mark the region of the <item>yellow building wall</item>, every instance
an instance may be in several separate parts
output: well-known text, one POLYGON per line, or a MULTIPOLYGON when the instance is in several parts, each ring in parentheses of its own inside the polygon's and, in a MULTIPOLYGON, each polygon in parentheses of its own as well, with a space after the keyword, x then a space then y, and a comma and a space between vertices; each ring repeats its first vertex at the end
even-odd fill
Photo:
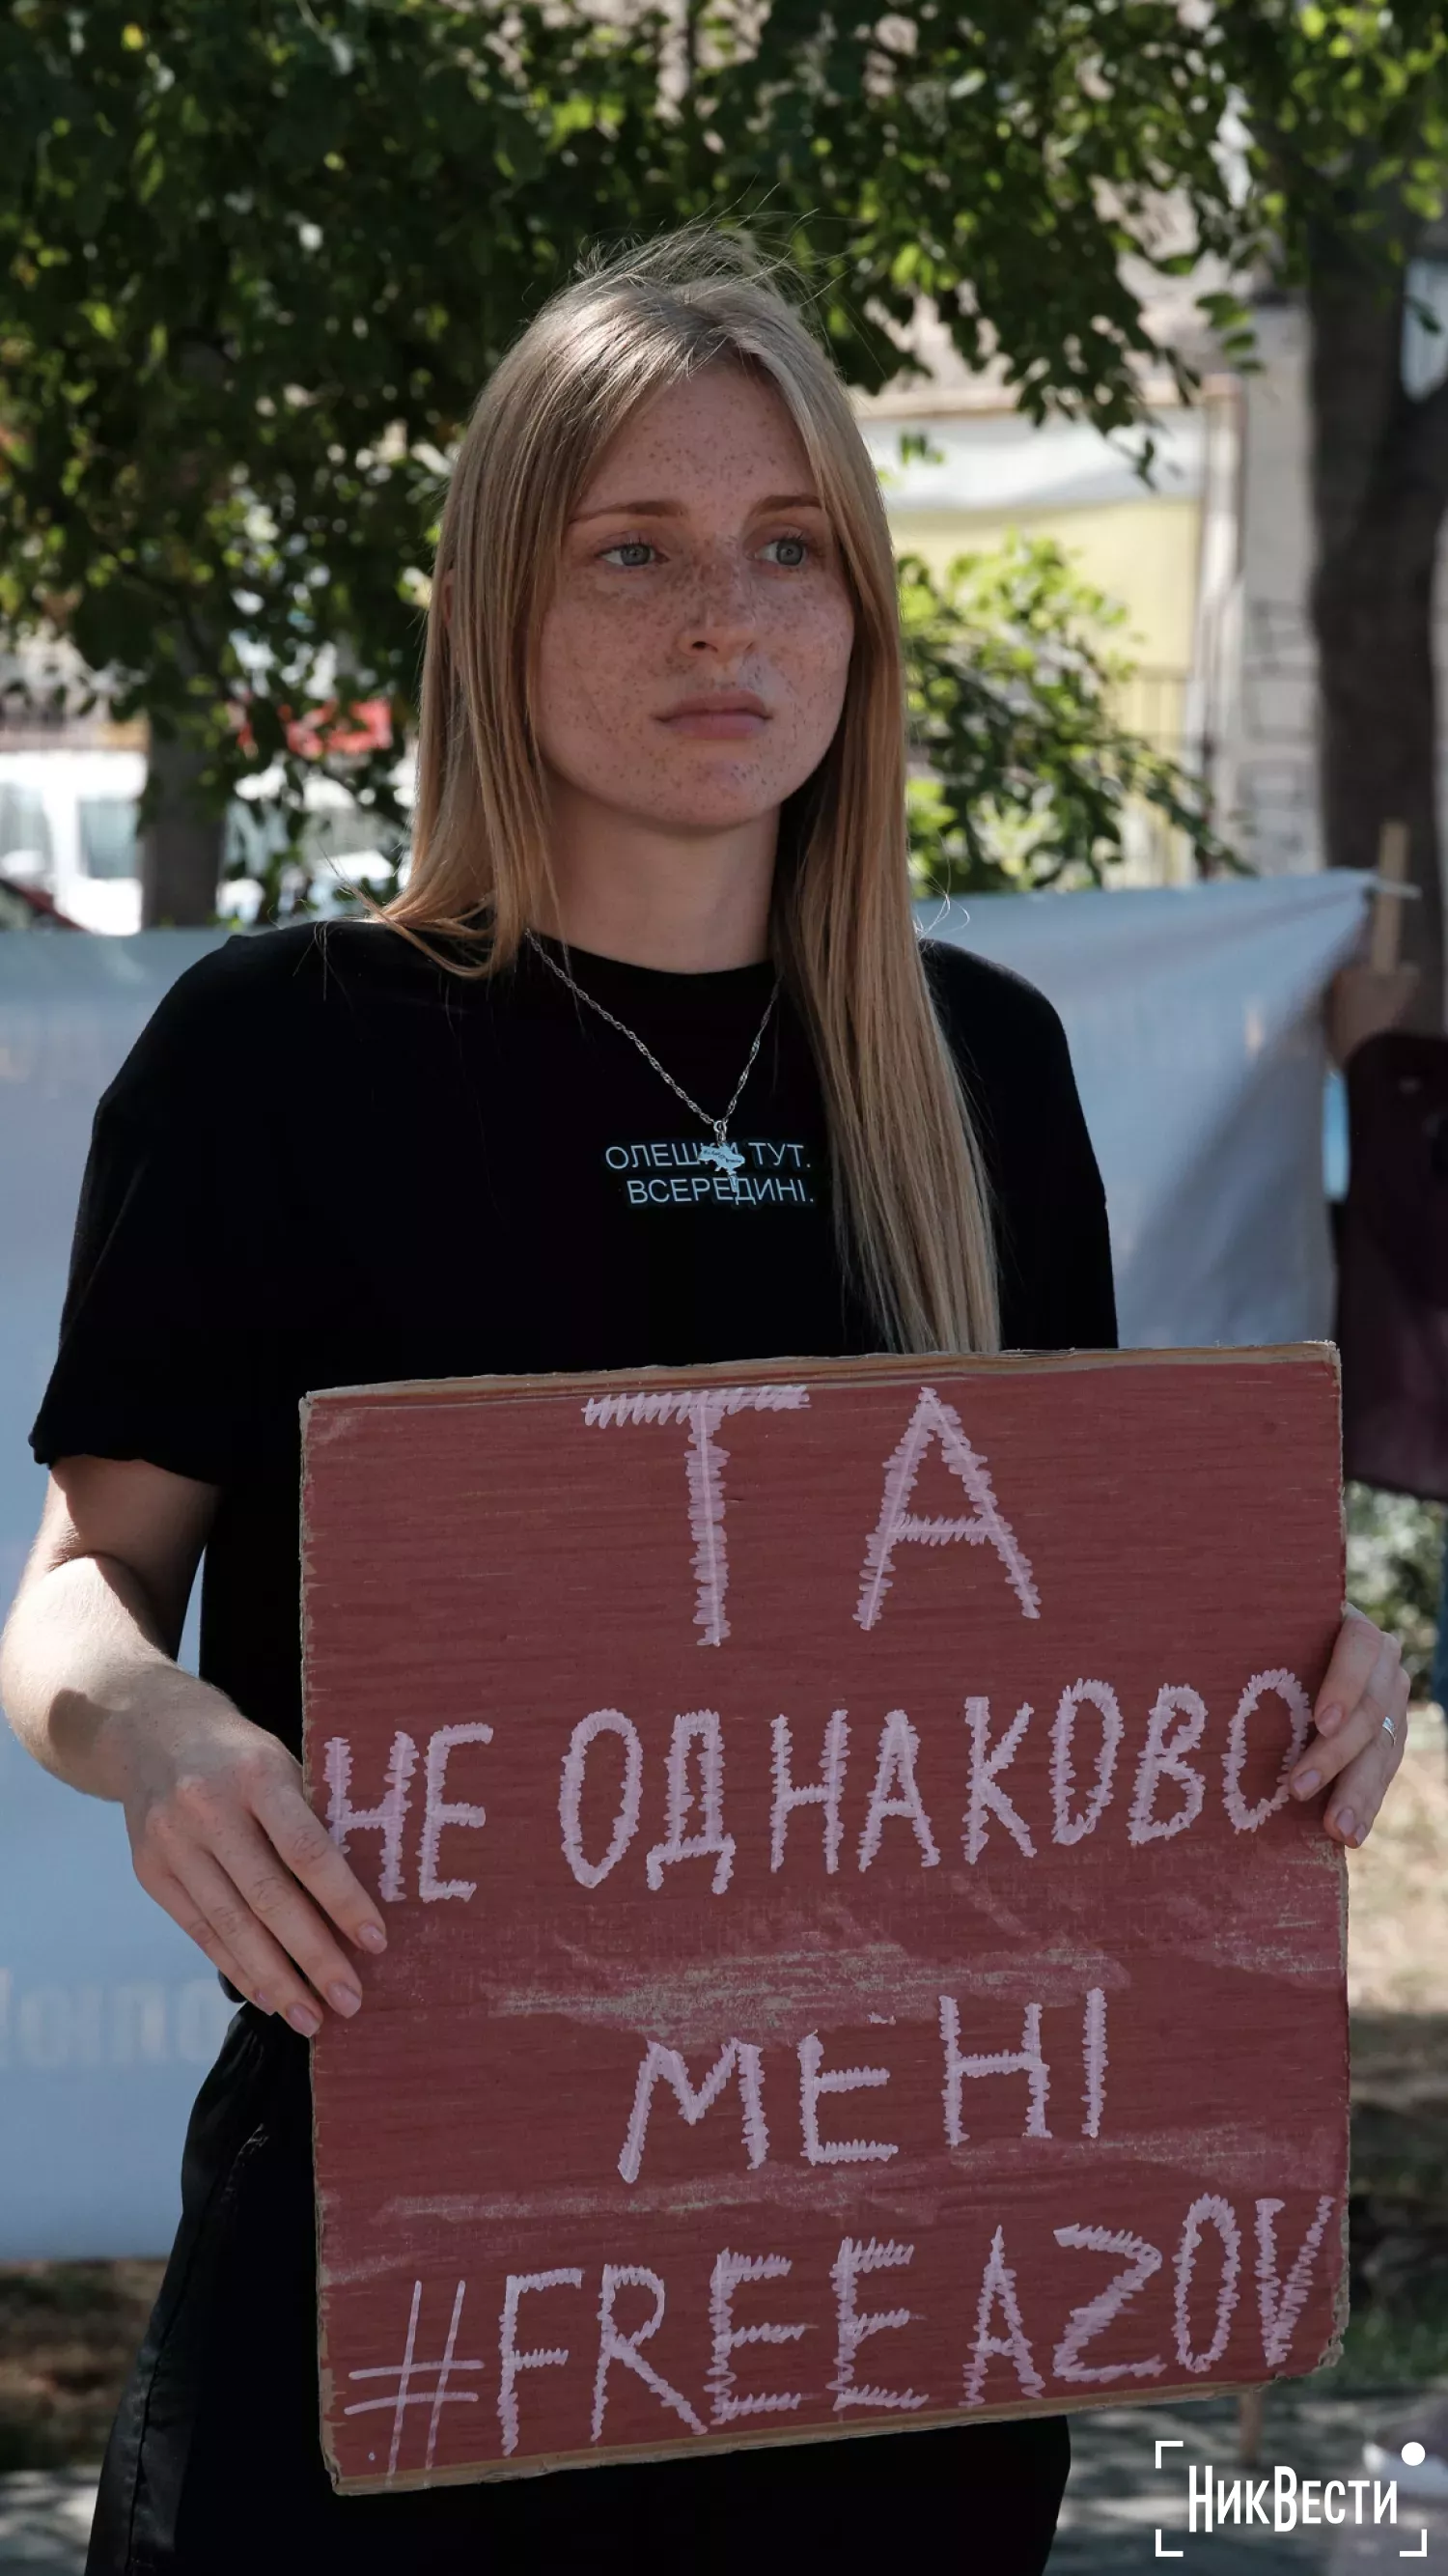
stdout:
POLYGON ((1110 646, 1138 667, 1138 676, 1123 693, 1122 720, 1174 751, 1180 744, 1183 691, 1191 664, 1196 601, 1200 518, 1198 502, 1145 495, 1141 500, 1001 513, 925 509, 891 510, 887 494, 887 511, 897 552, 916 552, 939 574, 957 554, 994 549, 1014 530, 1056 541, 1085 580, 1126 609, 1124 621, 1109 637, 1110 646))
MULTIPOLYGON (((998 513, 914 508, 891 511, 886 494, 887 513, 897 553, 915 552, 939 575, 957 554, 995 549, 1013 531, 1055 540, 1084 579, 1125 610, 1124 620, 1104 637, 1108 648, 1135 666, 1116 700, 1119 721, 1189 767, 1192 747, 1184 739, 1185 692, 1191 666, 1197 595, 1200 513, 1198 501, 1143 496, 1141 500, 998 513)), ((1191 873, 1187 845, 1142 807, 1121 883, 1177 882, 1191 873)))

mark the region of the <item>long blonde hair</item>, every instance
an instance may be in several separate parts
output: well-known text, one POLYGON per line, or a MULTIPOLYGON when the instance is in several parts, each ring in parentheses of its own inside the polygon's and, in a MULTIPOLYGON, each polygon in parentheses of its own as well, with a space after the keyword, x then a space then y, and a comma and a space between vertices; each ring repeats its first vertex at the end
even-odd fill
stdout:
POLYGON ((552 298, 502 361, 479 400, 461 444, 442 521, 423 676, 413 860, 408 884, 384 916, 401 932, 477 943, 472 973, 496 973, 512 963, 525 929, 548 918, 550 881, 544 783, 529 710, 534 648, 569 517, 602 452, 637 405, 719 361, 747 368, 775 388, 799 433, 839 545, 856 615, 843 716, 825 759, 782 816, 770 935, 779 970, 809 1033, 829 1117, 840 1249, 888 1344, 903 1351, 990 1350, 999 1345, 996 1275, 985 1182, 967 1102, 927 990, 910 904, 906 827, 904 695, 893 557, 877 480, 838 374, 756 254, 740 240, 691 229, 600 265, 552 298))

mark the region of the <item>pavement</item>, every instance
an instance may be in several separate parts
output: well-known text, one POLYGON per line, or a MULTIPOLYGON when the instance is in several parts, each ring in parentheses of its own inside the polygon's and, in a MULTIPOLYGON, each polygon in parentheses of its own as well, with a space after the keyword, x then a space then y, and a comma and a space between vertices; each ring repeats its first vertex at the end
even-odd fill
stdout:
POLYGON ((51 2576, 81 2576, 94 2501, 96 2478, 95 2469, 74 2469, 55 2472, 23 2471, 0 2477, 0 2576, 31 2576, 31 2571, 48 2570, 51 2576))
POLYGON ((1258 2459, 1249 2470, 1240 2460, 1236 2401, 1217 2399, 1170 2406, 1107 2407, 1072 2419, 1073 2467, 1048 2576, 1124 2576, 1161 2564, 1189 2576, 1377 2576, 1407 2576, 1411 2565, 1448 2575, 1448 2506, 1399 2497, 1397 2524, 1372 2524, 1372 2484, 1365 2495, 1366 2527, 1300 2527, 1284 2532, 1258 2524, 1211 2532, 1189 2530, 1189 2469, 1212 2467, 1218 2481, 1268 2481, 1264 2504, 1273 2513, 1273 2477, 1279 2464, 1308 2480, 1363 2478, 1363 2445, 1403 2401, 1322 2394, 1310 2382, 1282 2383, 1266 2392, 1258 2459))
MULTIPOLYGON (((1259 2459, 1249 2474, 1238 2457, 1238 2419, 1235 2401, 1217 2399, 1173 2406, 1103 2407, 1073 2419, 1073 2469, 1048 2576, 1126 2576, 1155 2567, 1177 2568, 1182 2576, 1390 2576, 1405 2576, 1415 2567, 1448 2576, 1448 2505, 1399 2500, 1397 2523, 1278 2531, 1258 2526, 1206 2533, 1188 2530, 1188 2467, 1211 2464, 1218 2479, 1269 2480, 1281 2463, 1307 2479, 1362 2477, 1362 2442, 1378 2430, 1393 2401, 1316 2394, 1307 2382, 1282 2385, 1267 2392, 1259 2459)), ((82 2576, 95 2481, 94 2469, 21 2473, 0 2478, 0 2576, 82 2576)), ((967 2564, 967 2576, 991 2576, 967 2564)))

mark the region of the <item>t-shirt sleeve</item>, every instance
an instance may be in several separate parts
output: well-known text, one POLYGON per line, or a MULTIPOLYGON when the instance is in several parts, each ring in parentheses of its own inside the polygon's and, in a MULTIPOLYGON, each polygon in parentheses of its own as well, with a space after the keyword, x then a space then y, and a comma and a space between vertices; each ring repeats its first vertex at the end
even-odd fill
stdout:
POLYGON ((1019 1306, 1018 1347, 1041 1350, 1117 1348, 1118 1330, 1110 1237, 1104 1188, 1080 1100, 1065 1031, 1055 1011, 1046 1004, 1037 1034, 1038 1132, 1044 1141, 1028 1187, 1018 1188, 1014 1240, 1002 1247, 1007 1264, 1014 1258, 1014 1287, 1019 1306))
POLYGON ((267 1365, 268 1319, 258 1252, 269 1230, 264 1159, 248 1146, 248 1121, 257 1114, 254 1087, 228 1076, 225 1021, 209 959, 179 980, 160 1005, 98 1107, 82 1186, 57 1356, 30 1442, 41 1464, 78 1454, 147 1461, 172 1472, 222 1486, 254 1464, 259 1385, 267 1365))
POLYGON ((1110 1240, 1104 1189, 1084 1116, 1062 1021, 1046 997, 1018 976, 953 947, 926 942, 927 973, 946 1035, 961 1071, 989 1174, 1001 1289, 1003 1346, 1021 1350, 1114 1349, 1118 1338, 1110 1240))

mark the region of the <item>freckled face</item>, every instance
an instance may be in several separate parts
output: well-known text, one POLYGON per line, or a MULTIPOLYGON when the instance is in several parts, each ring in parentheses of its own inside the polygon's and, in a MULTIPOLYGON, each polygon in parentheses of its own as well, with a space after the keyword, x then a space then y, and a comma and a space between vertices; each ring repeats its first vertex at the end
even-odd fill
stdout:
POLYGON ((543 622, 535 676, 534 717, 545 766, 577 794, 657 828, 709 831, 733 828, 775 810, 818 767, 840 720, 853 636, 853 612, 841 563, 800 439, 777 393, 742 370, 721 363, 643 406, 614 439, 581 496, 566 535, 557 587, 543 622))

